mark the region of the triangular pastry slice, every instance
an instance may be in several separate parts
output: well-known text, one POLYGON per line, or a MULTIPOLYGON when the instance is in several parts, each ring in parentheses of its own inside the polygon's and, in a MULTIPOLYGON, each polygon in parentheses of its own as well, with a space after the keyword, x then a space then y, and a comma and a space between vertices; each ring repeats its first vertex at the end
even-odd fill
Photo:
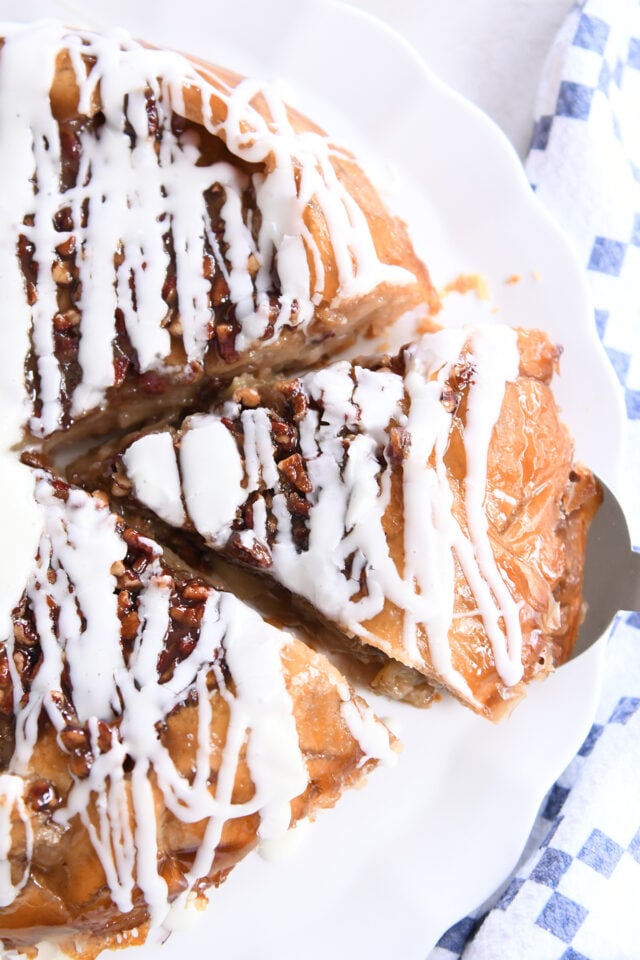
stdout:
POLYGON ((393 761, 395 740, 333 666, 291 635, 268 624, 242 602, 167 562, 158 544, 138 534, 109 510, 104 497, 93 497, 39 470, 35 474, 35 499, 43 524, 37 554, 22 597, 13 614, 13 633, 0 644, 0 714, 2 753, 0 786, 0 940, 5 949, 29 947, 38 941, 56 942, 73 955, 92 956, 105 946, 142 941, 150 930, 161 932, 169 913, 222 881, 238 860, 259 843, 279 840, 296 821, 336 802, 344 788, 360 781, 380 760, 393 761))
POLYGON ((544 333, 490 325, 430 333, 395 356, 359 362, 341 361, 295 379, 238 388, 233 400, 187 419, 177 428, 159 429, 121 443, 99 455, 88 483, 109 484, 112 493, 153 511, 164 523, 196 534, 208 548, 276 580, 342 631, 444 686, 476 711, 496 720, 509 711, 532 678, 543 676, 569 656, 582 616, 581 584, 587 525, 598 503, 597 484, 588 470, 574 463, 572 439, 560 419, 550 384, 559 353, 544 333))
POLYGON ((201 389, 210 389, 242 370, 275 370, 314 363, 346 345, 371 326, 391 322, 405 310, 427 303, 436 310, 438 297, 401 221, 391 214, 354 157, 309 120, 285 106, 269 88, 197 59, 140 45, 121 31, 104 34, 74 30, 49 22, 5 25, 0 50, 0 124, 12 148, 3 161, 1 269, 5 312, 12 324, 9 372, 26 364, 30 431, 38 438, 73 428, 74 436, 139 422, 159 412, 193 403, 201 389))

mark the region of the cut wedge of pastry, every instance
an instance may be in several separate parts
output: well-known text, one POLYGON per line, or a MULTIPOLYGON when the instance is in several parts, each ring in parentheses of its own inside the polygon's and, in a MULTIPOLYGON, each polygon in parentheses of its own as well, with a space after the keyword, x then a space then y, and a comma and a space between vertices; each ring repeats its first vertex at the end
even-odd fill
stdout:
POLYGON ((297 821, 335 803, 345 787, 359 782, 380 760, 393 761, 396 741, 331 664, 290 635, 268 624, 242 602, 167 562, 156 542, 142 537, 109 510, 103 497, 93 497, 41 471, 35 471, 35 500, 44 520, 37 558, 13 618, 13 635, 0 645, 0 723, 3 731, 0 782, 0 940, 8 950, 47 940, 74 955, 92 956, 105 946, 142 941, 150 930, 158 933, 169 921, 169 915, 220 882, 249 849, 280 840, 297 821))
POLYGON ((352 342, 356 336, 421 304, 437 309, 437 297, 401 221, 391 214, 354 157, 306 118, 287 108, 269 88, 189 57, 140 45, 119 31, 102 35, 46 23, 5 25, 0 54, 0 121, 12 148, 3 162, 1 271, 6 312, 17 329, 12 351, 18 370, 26 363, 30 430, 40 438, 74 427, 75 435, 138 422, 165 410, 192 404, 201 389, 215 387, 241 370, 275 370, 314 363, 352 342))
POLYGON ((569 656, 582 616, 581 583, 587 526, 600 497, 591 473, 573 461, 573 442, 561 421, 550 384, 559 353, 543 333, 489 326, 433 332, 394 356, 352 363, 343 360, 295 379, 239 388, 233 400, 186 419, 179 427, 155 430, 104 449, 93 462, 88 483, 111 484, 110 493, 150 510, 166 524, 195 533, 204 546, 276 580, 342 631, 448 689, 473 709, 495 720, 505 715, 523 694, 528 680, 545 675, 569 656))

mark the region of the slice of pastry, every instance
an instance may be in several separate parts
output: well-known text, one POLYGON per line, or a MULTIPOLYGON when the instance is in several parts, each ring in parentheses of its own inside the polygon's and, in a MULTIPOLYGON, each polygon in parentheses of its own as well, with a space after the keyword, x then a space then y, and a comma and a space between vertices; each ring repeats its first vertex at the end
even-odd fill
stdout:
POLYGON ((89 495, 37 470, 34 495, 44 523, 37 557, 13 619, 13 634, 0 645, 0 715, 2 751, 0 781, 0 939, 6 949, 55 940, 68 952, 92 957, 105 946, 141 940, 167 923, 169 914, 222 881, 237 861, 256 845, 281 838, 296 821, 334 804, 345 787, 360 781, 379 760, 393 760, 394 739, 332 665, 290 635, 270 625, 240 601, 166 562, 157 544, 139 535, 109 510, 103 497, 89 495))
POLYGON ((156 431, 103 451, 88 482, 104 483, 111 473, 111 492, 152 510, 166 524, 193 532, 212 550, 275 579, 341 630, 446 688, 475 710, 497 720, 510 710, 532 678, 543 676, 569 656, 582 616, 581 581, 588 522, 599 501, 594 476, 573 461, 573 443, 559 416, 550 386, 558 353, 542 332, 487 326, 439 331, 402 350, 398 356, 357 363, 339 362, 299 378, 239 389, 233 401, 186 419, 179 428, 156 431))
POLYGON ((311 364, 353 341, 357 335, 424 302, 437 309, 437 296, 401 222, 391 214, 353 156, 303 116, 287 108, 268 88, 196 59, 143 46, 119 31, 101 35, 48 23, 7 25, 0 47, 0 124, 12 149, 3 149, 2 239, 0 260, 6 316, 11 318, 15 364, 26 367, 30 430, 43 438, 85 419, 74 435, 130 424, 194 401, 198 393, 243 370, 277 370, 311 364))

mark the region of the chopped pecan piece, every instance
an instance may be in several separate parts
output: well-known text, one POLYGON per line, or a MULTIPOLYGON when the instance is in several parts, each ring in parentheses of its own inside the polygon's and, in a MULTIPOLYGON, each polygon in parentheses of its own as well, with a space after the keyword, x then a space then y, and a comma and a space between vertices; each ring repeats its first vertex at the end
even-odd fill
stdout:
POLYGON ((313 485, 308 475, 304 461, 300 453, 295 453, 277 464, 278 468, 295 488, 303 493, 310 493, 313 489, 313 485))
POLYGON ((237 389, 234 394, 234 400, 245 408, 253 409, 259 406, 260 402, 260 394, 255 388, 245 386, 237 389))
POLYGON ((41 811, 54 809, 61 803, 60 798, 54 786, 49 780, 43 779, 38 779, 29 786, 26 796, 26 801, 31 808, 36 811, 41 811))
POLYGON ((293 380, 282 381, 276 385, 278 389, 285 397, 291 407, 293 422, 298 422, 305 417, 308 409, 308 399, 302 388, 301 380, 295 379, 293 380))
POLYGON ((176 622, 190 628, 198 626, 202 618, 204 608, 202 605, 194 606, 186 606, 175 604, 170 607, 170 617, 176 622))
POLYGON ((215 332, 219 355, 225 362, 230 363, 236 362, 239 356, 235 348, 236 330, 232 324, 224 323, 216 324, 215 332))
POLYGON ((450 386, 444 386, 441 392, 440 400, 445 410, 449 413, 454 414, 457 410, 460 400, 459 394, 450 386))
POLYGON ((268 546, 254 537, 250 543, 244 541, 242 535, 236 531, 231 534, 225 546, 225 551, 231 558, 244 563, 250 566, 262 569, 270 567, 272 563, 272 557, 268 546))
POLYGON ((180 592, 184 600, 194 602, 205 603, 211 593, 211 589, 203 580, 197 579, 190 579, 180 586, 180 592))
POLYGON ((124 381, 130 365, 130 359, 117 348, 116 346, 113 364, 114 372, 114 385, 117 386, 121 385, 124 381))
POLYGON ((293 452, 297 446, 298 440, 297 431, 292 425, 280 420, 273 420, 271 424, 272 434, 272 438, 276 445, 284 452, 293 452))
POLYGON ((169 273, 166 277, 163 285, 161 294, 163 299, 168 306, 173 307, 177 304, 177 285, 175 273, 169 273))
POLYGON ((401 427, 395 426, 390 428, 389 435, 388 455, 391 463, 399 464, 408 457, 411 444, 411 435, 409 431, 401 427))
POLYGON ((218 273, 214 278, 212 286, 211 296, 214 306, 220 306, 229 296, 229 288, 222 274, 218 273))
POLYGON ((55 283, 64 286, 68 286, 73 282, 74 278, 73 272, 69 264, 59 261, 55 261, 52 267, 52 277, 55 283))
POLYGON ((79 725, 70 724, 60 732, 59 737, 60 741, 65 749, 69 751, 83 750, 88 748, 88 739, 86 731, 79 725))
POLYGON ((74 224, 71 209, 70 207, 65 207, 56 212, 53 218, 55 230, 59 232, 70 232, 73 228, 74 224))
POLYGON ((69 761, 69 769, 73 776, 79 779, 85 779, 89 776, 93 762, 93 754, 89 751, 87 752, 75 752, 71 754, 69 761))
POLYGON ((67 258, 72 256, 76 250, 76 238, 74 234, 72 234, 65 240, 60 242, 56 247, 56 251, 60 257, 67 258))
POLYGON ((153 370, 149 370, 140 375, 139 382, 140 392, 150 395, 161 395, 165 393, 167 388, 167 382, 153 370))
POLYGON ((290 512, 297 515, 307 518, 310 515, 311 505, 308 500, 292 492, 287 498, 287 506, 290 512))
POLYGON ((122 471, 117 469, 114 474, 111 481, 111 493, 114 498, 124 498, 130 495, 133 486, 132 482, 126 477, 122 471))
POLYGON ((475 367, 473 363, 467 361, 458 363, 453 366, 451 377, 451 382, 454 389, 461 390, 468 386, 471 382, 475 374, 475 367))

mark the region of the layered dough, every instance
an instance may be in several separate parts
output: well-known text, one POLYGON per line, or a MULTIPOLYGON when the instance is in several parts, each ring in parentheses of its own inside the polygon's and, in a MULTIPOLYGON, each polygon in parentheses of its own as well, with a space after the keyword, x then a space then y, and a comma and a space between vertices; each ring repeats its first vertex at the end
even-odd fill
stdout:
POLYGON ((345 787, 360 781, 380 760, 393 761, 393 737, 324 657, 265 621, 240 601, 165 561, 159 545, 135 532, 109 510, 103 497, 92 497, 37 470, 35 493, 46 519, 36 563, 14 615, 14 634, 0 649, 2 747, 4 772, 0 774, 0 939, 6 948, 49 940, 84 956, 171 925, 170 914, 222 881, 234 865, 257 844, 278 842, 296 821, 334 804, 345 787))
POLYGON ((234 399, 186 419, 182 424, 118 442, 94 457, 88 483, 111 484, 111 494, 154 512, 163 522, 197 536, 202 545, 279 582, 343 632, 443 686, 478 712, 497 720, 513 707, 532 678, 543 676, 569 657, 582 617, 581 583, 587 526, 600 498, 593 474, 573 461, 573 444, 556 406, 550 386, 558 351, 542 332, 488 326, 432 333, 394 356, 359 362, 340 361, 299 378, 238 388, 234 399))

